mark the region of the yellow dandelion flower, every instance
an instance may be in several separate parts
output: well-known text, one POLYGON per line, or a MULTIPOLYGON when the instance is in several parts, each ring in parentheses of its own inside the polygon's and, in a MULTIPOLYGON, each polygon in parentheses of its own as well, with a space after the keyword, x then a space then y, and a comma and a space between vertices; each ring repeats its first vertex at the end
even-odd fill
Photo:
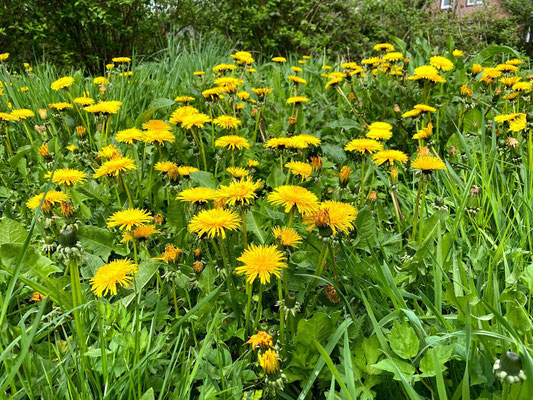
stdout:
POLYGON ((404 56, 401 52, 389 52, 383 56, 383 60, 386 61, 390 61, 394 62, 395 61, 401 60, 405 57, 404 56))
POLYGON ((108 218, 107 223, 107 227, 112 227, 119 226, 120 229, 130 231, 136 227, 145 225, 150 222, 153 218, 148 211, 136 208, 131 208, 129 209, 115 212, 112 216, 108 218))
POLYGON ((395 50, 394 46, 392 44, 388 43, 379 43, 374 46, 374 50, 379 51, 391 52, 395 50))
POLYGON ((517 76, 514 76, 510 77, 503 77, 499 80, 503 85, 508 86, 512 86, 517 83, 521 80, 521 77, 517 76))
POLYGON ((161 257, 155 258, 153 259, 155 260, 159 260, 163 261, 168 264, 173 263, 177 263, 178 260, 181 254, 184 252, 180 249, 169 243, 166 247, 164 252, 161 257))
POLYGON ((129 259, 122 259, 120 260, 115 260, 100 267, 97 271, 95 275, 90 281, 91 285, 91 289, 96 296, 101 297, 111 293, 111 295, 117 295, 117 285, 128 287, 133 279, 132 275, 138 272, 138 266, 129 259))
POLYGON ((169 161, 160 161, 155 164, 154 169, 165 174, 172 180, 176 180, 179 176, 179 172, 177 164, 174 163, 169 161))
POLYGON ((238 214, 233 211, 220 208, 215 208, 217 209, 204 210, 193 217, 189 223, 188 228, 189 232, 195 233, 201 238, 205 233, 209 238, 213 238, 216 236, 226 237, 226 231, 237 230, 240 225, 240 218, 238 214))
POLYGON ((142 124, 142 128, 146 130, 153 130, 158 131, 163 130, 168 131, 172 129, 172 128, 169 124, 164 121, 160 120, 150 120, 142 124))
POLYGON ((182 176, 186 177, 190 175, 191 172, 195 172, 200 170, 199 169, 195 167, 189 166, 182 166, 178 167, 178 173, 182 176))
POLYGON ((120 151, 114 144, 110 144, 110 145, 104 147, 99 151, 98 155, 101 157, 107 158, 108 159, 112 159, 116 157, 121 156, 121 152, 120 151))
POLYGON ((311 230, 316 227, 323 228, 326 226, 330 228, 332 233, 336 235, 338 231, 342 231, 345 233, 349 233, 349 231, 353 230, 353 222, 357 216, 358 212, 352 205, 346 203, 334 201, 326 201, 321 203, 315 213, 311 216, 307 216, 304 220, 304 224, 309 225, 307 229, 311 230), (321 226, 320 221, 325 222, 325 224, 321 226), (324 214, 328 217, 324 220, 323 218, 324 214), (315 218, 320 215, 320 218, 315 218))
POLYGON ((430 58, 430 63, 431 65, 439 70, 448 71, 453 70, 454 66, 453 62, 446 58, 441 56, 434 56, 430 58))
POLYGON ((131 62, 131 58, 122 56, 120 57, 118 57, 112 58, 112 61, 116 63, 129 63, 131 62))
POLYGON ((190 96, 178 96, 173 100, 177 102, 186 104, 195 100, 195 98, 190 96))
POLYGON ((310 100, 306 97, 302 96, 292 96, 294 97, 289 97, 287 100, 287 104, 295 104, 296 106, 300 105, 309 101, 310 100))
POLYGON ((363 139, 355 139, 350 142, 345 146, 344 150, 347 151, 358 152, 362 154, 367 153, 372 154, 383 149, 382 144, 375 140, 371 139, 361 138, 363 139))
POLYGON ((252 168, 259 165, 259 162, 257 160, 249 159, 247 162, 247 166, 248 168, 252 168))
POLYGON ((435 112, 436 110, 437 109, 428 105, 422 104, 418 104, 413 107, 413 108, 422 112, 435 112))
POLYGON ((111 100, 109 101, 104 101, 91 105, 84 107, 83 110, 94 114, 117 114, 123 102, 119 101, 115 101, 111 100))
POLYGON ((281 205, 285 207, 285 212, 287 213, 296 208, 300 214, 305 215, 312 213, 318 208, 318 200, 315 194, 304 188, 299 186, 287 185, 276 187, 268 196, 268 201, 276 205, 281 205))
POLYGON ((229 167, 225 170, 229 173, 235 178, 241 178, 249 175, 249 171, 241 167, 229 167))
POLYGON ((216 87, 214 88, 208 89, 203 91, 202 94, 203 97, 208 100, 211 101, 217 100, 223 98, 223 93, 225 93, 225 91, 223 87, 216 87))
POLYGON ((413 76, 408 77, 409 80, 416 80, 425 79, 437 83, 444 83, 445 79, 439 75, 438 70, 434 67, 430 65, 425 65, 415 68, 413 76))
POLYGON ((43 158, 50 158, 52 157, 50 152, 49 151, 48 147, 46 143, 43 143, 39 149, 38 152, 43 158))
POLYGON ((152 143, 156 142, 160 145, 162 145, 166 142, 170 143, 174 143, 176 137, 172 132, 164 130, 149 130, 142 132, 142 140, 147 143, 152 143))
MULTIPOLYGON (((46 212, 56 205, 60 204, 68 200, 68 196, 64 193, 60 191, 51 191, 46 192, 46 196, 43 202, 41 209, 46 212)), ((38 208, 44 196, 44 192, 33 197, 26 202, 26 206, 34 210, 38 208)))
POLYGON ((67 77, 69 76, 58 79, 51 84, 51 89, 57 91, 61 89, 67 88, 73 84, 74 82, 74 78, 72 77, 67 77))
POLYGON ((135 228, 131 232, 127 231, 123 233, 123 239, 120 241, 124 243, 133 239, 141 241, 147 240, 151 236, 161 232, 157 230, 155 225, 144 225, 135 228))
POLYGON ((6 61, 8 58, 10 54, 11 53, 3 53, 1 54, 0 55, 0 62, 6 61))
POLYGON ((195 76, 201 76, 205 75, 205 71, 194 71, 193 74, 195 76))
POLYGON ((216 118, 212 121, 215 125, 228 130, 232 129, 236 129, 243 123, 238 118, 228 115, 223 115, 216 118))
POLYGON ((524 113, 520 113, 517 118, 516 118, 509 122, 509 130, 514 132, 518 132, 524 130, 526 127, 527 123, 526 114, 524 113))
POLYGON ((291 75, 290 77, 289 75, 287 79, 296 84, 301 84, 306 85, 307 83, 307 81, 306 80, 302 78, 297 76, 291 75))
POLYGON ((303 178, 309 178, 313 170, 312 165, 304 162, 296 161, 292 161, 285 164, 285 165, 293 174, 301 176, 303 178))
POLYGON ((11 111, 11 115, 12 115, 18 119, 20 120, 24 120, 27 118, 34 117, 35 115, 36 114, 32 111, 28 109, 15 109, 11 111))
POLYGON ((114 158, 107 161, 100 166, 93 175, 94 178, 98 178, 104 176, 117 176, 127 171, 136 169, 134 160, 127 157, 119 156, 114 158))
POLYGON ((205 187, 196 187, 192 188, 186 189, 180 192, 176 198, 176 199, 181 201, 199 204, 204 204, 211 200, 215 200, 216 193, 213 189, 205 187))
POLYGON ((469 88, 466 84, 463 84, 460 89, 460 93, 465 96, 472 97, 473 95, 473 90, 469 88))
POLYGON ((264 350, 269 348, 273 346, 272 336, 267 333, 263 331, 258 331, 257 334, 250 336, 250 339, 244 344, 250 344, 252 349, 255 350, 258 348, 260 348, 264 350))
POLYGON ((485 68, 481 77, 479 80, 484 82, 488 84, 492 83, 494 79, 501 77, 502 73, 502 71, 501 71, 496 68, 485 68))
POLYGON ((517 91, 522 91, 526 93, 527 93, 531 92, 532 88, 532 83, 530 82, 517 82, 512 86, 512 90, 517 91))
MULTIPOLYGON (((66 169, 57 169, 54 173, 52 178, 52 182, 62 185, 69 186, 73 186, 79 183, 83 183, 86 179, 87 175, 86 173, 78 170, 65 168, 66 169)), ((49 178, 53 174, 49 171, 43 178, 49 178)))
POLYGON ((479 64, 473 64, 472 69, 471 68, 472 73, 476 75, 483 71, 483 67, 479 64))
POLYGON ((412 138, 416 140, 421 140, 429 138, 432 134, 433 126, 431 123, 428 123, 428 125, 422 129, 420 130, 415 134, 414 134, 412 138))
POLYGON ((245 138, 235 135, 226 135, 228 136, 223 136, 219 138, 215 141, 215 147, 225 147, 231 150, 235 150, 236 149, 241 150, 244 148, 249 148, 250 146, 249 142, 245 138))
POLYGON ((402 114, 402 118, 406 118, 415 117, 422 113, 422 111, 417 109, 412 109, 402 114))
POLYGON ((302 239, 300 235, 293 228, 287 227, 281 227, 277 226, 272 228, 272 231, 275 238, 278 239, 282 246, 296 246, 301 243, 302 239))
POLYGON ((262 183, 259 181, 254 183, 250 177, 246 179, 242 179, 238 181, 233 181, 227 185, 221 185, 216 192, 215 199, 222 204, 233 206, 240 206, 250 204, 257 196, 255 192, 262 187, 262 183))
POLYGON ((462 50, 456 49, 452 51, 452 53, 454 57, 461 58, 459 57, 464 57, 464 52, 462 50))
POLYGON ((327 89, 331 87, 334 87, 341 83, 343 80, 342 76, 337 78, 334 78, 328 81, 325 86, 325 89, 327 89))
POLYGON ((287 61, 285 57, 277 56, 279 57, 273 57, 272 60, 273 61, 277 63, 285 63, 287 61))
POLYGON ((48 104, 50 108, 52 108, 59 111, 63 111, 68 108, 72 108, 73 106, 74 105, 64 102, 61 102, 57 103, 52 103, 48 104))
POLYGON ((252 92, 257 96, 262 98, 272 93, 273 90, 270 88, 252 88, 252 92))
POLYGON ((233 64, 229 64, 223 63, 221 64, 219 64, 214 67, 213 66, 213 71, 216 72, 229 71, 237 69, 237 66, 233 64))
POLYGON ((16 116, 8 113, 0 112, 0 120, 7 121, 17 121, 20 119, 16 116))
POLYGON ((258 360, 265 373, 270 374, 274 374, 278 372, 280 368, 278 355, 276 351, 271 349, 267 349, 264 353, 258 353, 258 360))
POLYGON ((420 156, 413 160, 410 166, 414 169, 420 170, 425 173, 429 173, 434 170, 445 170, 446 167, 443 161, 439 158, 431 156, 420 156))
POLYGON ((199 113, 199 110, 191 106, 182 106, 175 110, 171 115, 169 119, 169 121, 175 125, 176 125, 182 122, 185 117, 195 114, 199 113))
POLYGON ((406 163, 408 160, 408 155, 400 151, 396 150, 384 150, 376 153, 373 157, 374 163, 377 165, 381 165, 388 161, 392 167, 395 162, 402 163, 406 163))
POLYGON ((83 96, 82 97, 78 97, 74 98, 74 102, 83 106, 87 106, 92 104, 96 101, 95 100, 89 97, 83 96))
POLYGON ((119 131, 115 136, 115 140, 120 143, 134 144, 132 143, 135 141, 139 141, 143 139, 143 132, 140 130, 136 128, 129 128, 131 129, 127 129, 119 131))
POLYGON ((250 98, 250 93, 246 91, 241 91, 237 93, 237 96, 242 100, 246 100, 250 98))
POLYGON ((285 258, 282 252, 278 250, 275 245, 266 246, 262 245, 257 246, 252 243, 237 260, 245 264, 236 268, 235 272, 240 275, 246 275, 246 282, 251 284, 258 277, 261 284, 270 283, 271 274, 279 278, 281 278, 281 268, 286 268, 285 258))
POLYGON ((103 85, 107 84, 109 82, 107 78, 102 76, 101 76, 93 78, 93 82, 94 84, 103 85))
POLYGON ((181 127, 185 129, 202 128, 203 128, 205 123, 211 122, 211 118, 205 114, 201 113, 197 113, 185 117, 183 118, 181 123, 181 127))

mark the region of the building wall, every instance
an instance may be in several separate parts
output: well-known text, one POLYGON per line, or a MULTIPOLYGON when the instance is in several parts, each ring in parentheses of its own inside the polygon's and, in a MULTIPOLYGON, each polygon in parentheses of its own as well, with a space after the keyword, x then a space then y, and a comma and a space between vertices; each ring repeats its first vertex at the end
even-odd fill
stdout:
MULTIPOLYGON (((501 8, 500 5, 502 2, 502 0, 484 0, 483 4, 475 5, 471 6, 467 5, 467 0, 455 0, 451 9, 441 9, 441 0, 435 0, 430 7, 431 10, 436 11, 443 11, 454 12, 460 16, 465 16, 476 10, 483 8, 492 7, 496 7, 501 8)), ((504 15, 504 11, 502 9, 501 13, 504 15)))

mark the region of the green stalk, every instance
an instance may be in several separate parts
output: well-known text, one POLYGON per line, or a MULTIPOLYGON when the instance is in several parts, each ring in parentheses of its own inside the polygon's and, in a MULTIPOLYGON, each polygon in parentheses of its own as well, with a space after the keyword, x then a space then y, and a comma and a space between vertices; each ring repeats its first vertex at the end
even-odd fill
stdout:
POLYGON ((262 296, 264 288, 264 285, 260 284, 260 288, 259 292, 258 301, 256 312, 256 315, 254 321, 253 328, 257 329, 258 324, 260 320, 262 313, 262 296))
POLYGON ((424 182, 423 186, 421 202, 421 211, 419 219, 420 219, 419 224, 419 241, 418 239, 419 246, 422 242, 423 238, 423 223, 424 219, 425 203, 425 198, 428 184, 424 182))
POLYGON ((220 250, 223 260, 224 265, 226 269, 227 278, 226 280, 228 289, 230 296, 230 300, 232 304, 233 311, 238 322, 238 325, 240 325, 240 313, 238 313, 238 309, 237 304, 235 300, 235 291, 232 272, 230 266, 226 246, 224 240, 219 235, 218 239, 219 239, 220 250))
POLYGON ((422 183, 423 177, 421 177, 419 181, 415 206, 412 229, 412 239, 415 240, 416 238, 416 232, 418 219, 418 215, 419 205, 422 188, 423 182, 422 183))
POLYGON ((246 312, 245 325, 246 331, 248 335, 251 335, 250 326, 249 326, 251 321, 250 320, 251 308, 252 290, 253 288, 251 283, 246 282, 246 291, 247 297, 246 312))

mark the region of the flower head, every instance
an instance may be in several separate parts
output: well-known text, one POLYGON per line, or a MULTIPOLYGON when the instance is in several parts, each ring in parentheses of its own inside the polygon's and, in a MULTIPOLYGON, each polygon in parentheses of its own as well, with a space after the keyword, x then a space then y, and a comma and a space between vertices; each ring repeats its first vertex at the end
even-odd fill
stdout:
POLYGON ((280 368, 278 355, 275 350, 269 349, 262 353, 258 353, 258 359, 260 364, 264 371, 268 374, 274 374, 279 371, 280 368))
POLYGON ((149 239, 153 234, 159 233, 161 232, 157 230, 155 225, 144 225, 135 228, 131 231, 125 231, 123 234, 123 238, 121 241, 122 243, 127 242, 134 239, 140 241, 144 241, 149 239))
POLYGON ((121 286, 128 287, 133 279, 132 275, 138 272, 138 266, 129 259, 123 259, 119 260, 115 260, 100 267, 97 271, 95 275, 90 281, 92 291, 99 297, 105 296, 109 292, 113 295, 117 295, 117 284, 121 286))
POLYGON ((186 189, 180 192, 176 198, 176 199, 181 201, 199 204, 205 204, 210 200, 214 200, 216 193, 213 189, 206 187, 198 187, 186 189))
POLYGON ((452 61, 444 57, 440 56, 435 56, 431 57, 430 62, 431 65, 439 70, 448 71, 452 70, 454 66, 452 61))
POLYGON ((258 331, 257 334, 250 336, 250 339, 244 344, 250 344, 252 349, 255 350, 258 348, 260 348, 265 350, 273 346, 272 336, 267 333, 263 331, 258 331))
POLYGON ((59 111, 63 111, 68 108, 72 108, 73 106, 74 105, 64 102, 60 102, 58 103, 52 103, 48 104, 49 106, 50 107, 54 109, 59 111))
MULTIPOLYGON (((42 205, 41 209, 46 212, 56 205, 68 200, 68 196, 64 193, 60 191, 48 191, 42 205)), ((34 210, 38 208, 42 201, 44 196, 44 192, 33 197, 26 202, 26 206, 34 210)))
MULTIPOLYGON (((64 169, 57 169, 54 173, 52 178, 52 182, 62 185, 69 186, 73 186, 79 183, 83 183, 86 179, 87 175, 86 173, 75 169, 70 169, 66 168, 64 169)), ((43 177, 48 178, 53 174, 49 172, 43 177)))
POLYGON ((179 172, 177 164, 174 163, 169 161, 161 161, 156 163, 154 167, 154 169, 165 174, 172 180, 176 180, 179 176, 179 172))
POLYGON ((350 142, 345 146, 344 150, 348 151, 357 152, 363 154, 367 153, 370 154, 374 153, 383 149, 382 144, 375 140, 363 138, 364 139, 355 139, 350 142))
POLYGON ((134 141, 138 141, 142 140, 143 136, 143 132, 140 130, 136 128, 129 128, 131 129, 127 129, 119 131, 115 136, 116 141, 120 143, 134 144, 133 143, 134 141))
POLYGON ((131 208, 129 209, 115 212, 112 216, 108 218, 107 223, 107 227, 112 227, 119 226, 120 229, 129 231, 136 227, 145 225, 150 222, 153 218, 148 211, 136 208, 131 208))
POLYGON ((287 104, 295 104, 296 106, 300 105, 309 101, 310 100, 306 97, 302 96, 292 96, 294 97, 289 97, 287 100, 287 104))
POLYGON ((240 224, 240 216, 233 211, 220 208, 216 208, 218 209, 204 210, 194 216, 189 223, 188 228, 189 232, 194 233, 201 237, 206 233, 209 238, 213 238, 216 236, 226 237, 226 230, 237 230, 240 224))
POLYGON ((229 167, 225 170, 229 173, 235 178, 242 178, 249 175, 250 173, 249 171, 244 168, 240 167, 229 167))
POLYGON ((175 135, 171 132, 167 130, 148 130, 142 132, 142 140, 146 143, 153 143, 157 142, 159 145, 163 145, 166 142, 170 143, 174 143, 175 139, 176 139, 175 135))
POLYGON ((425 173, 430 173, 434 170, 445 170, 446 166, 443 161, 439 158, 427 155, 429 156, 420 156, 415 159, 411 164, 412 168, 419 170, 425 173))
POLYGON ((282 252, 278 250, 275 245, 266 246, 262 245, 257 246, 252 243, 237 260, 242 262, 244 265, 236 268, 235 271, 238 274, 246 274, 246 281, 251 284, 258 276, 261 284, 270 283, 270 278, 272 274, 279 278, 281 275, 281 268, 286 268, 285 259, 282 252))
POLYGON ((237 129, 242 123, 238 118, 228 115, 223 115, 216 118, 212 121, 214 125, 215 125, 227 130, 233 129, 237 129))
POLYGON ((303 215, 307 215, 318 209, 318 200, 315 194, 300 186, 285 185, 275 188, 273 192, 268 195, 268 201, 276 205, 283 205, 285 209, 286 214, 295 208, 303 215))
POLYGON ((160 120, 150 120, 142 124, 142 128, 146 130, 163 131, 168 131, 172 129, 172 128, 169 124, 164 121, 160 120))
POLYGON ((254 182, 249 178, 245 179, 242 179, 238 181, 232 181, 226 186, 222 184, 216 193, 215 198, 219 201, 226 205, 236 206, 237 205, 247 205, 256 198, 256 191, 261 188, 262 185, 260 181, 254 182))
POLYGON ((407 154, 397 150, 384 150, 380 151, 373 156, 374 163, 378 165, 382 165, 384 163, 388 161, 391 166, 396 162, 401 163, 405 163, 409 160, 407 154))
POLYGON ((73 102, 81 105, 86 106, 93 104, 95 101, 95 100, 91 98, 86 96, 81 96, 83 97, 76 97, 73 102))
POLYGON ((278 239, 282 246, 295 246, 301 243, 302 238, 293 228, 287 227, 281 227, 277 226, 272 228, 272 231, 275 238, 278 239))
POLYGON ((51 89, 57 91, 64 88, 68 88, 70 86, 74 83, 74 78, 72 77, 64 77, 54 81, 51 85, 51 89))
POLYGON ((111 101, 104 101, 82 108, 87 112, 95 114, 117 114, 123 102, 110 100, 111 101))
POLYGON ((176 125, 182 122, 184 118, 193 114, 196 114, 200 112, 194 107, 192 106, 183 106, 178 108, 171 114, 171 115, 169 119, 170 122, 176 125))
POLYGON ((36 116, 34 115, 36 114, 32 111, 28 109, 15 109, 11 111, 11 115, 12 115, 18 119, 23 120, 24 120, 27 118, 36 116))
POLYGON ((236 149, 241 150, 244 148, 249 148, 250 146, 249 142, 245 138, 235 135, 226 135, 228 136, 223 136, 219 138, 215 141, 215 147, 225 147, 230 150, 234 150, 236 149))
POLYGON ((412 138, 416 140, 420 140, 429 138, 432 134, 433 126, 431 123, 428 123, 428 125, 422 129, 420 130, 415 134, 414 134, 412 138))
POLYGON ((304 162, 296 161, 292 161, 285 164, 285 168, 286 166, 293 174, 298 175, 302 177, 302 179, 307 178, 309 178, 313 170, 312 165, 304 162))
MULTIPOLYGON (((351 205, 346 203, 334 201, 326 201, 321 203, 320 204, 318 210, 313 214, 305 218, 304 223, 311 225, 306 229, 310 230, 317 226, 324 234, 324 228, 329 227, 333 235, 337 234, 338 230, 348 233, 353 229, 352 223, 355 219, 358 213, 356 209, 351 205)), ((326 233, 322 236, 327 236, 326 233)))
POLYGON ((199 128, 203 128, 205 123, 211 122, 211 118, 205 114, 201 113, 195 113, 197 114, 192 114, 187 116, 182 119, 181 123, 181 127, 186 129, 199 128))
POLYGON ((98 178, 102 176, 117 176, 122 173, 128 170, 132 170, 136 169, 134 160, 127 157, 118 156, 103 163, 96 171, 93 175, 94 178, 98 178))
POLYGON ((164 253, 160 257, 154 259, 163 261, 168 264, 173 263, 177 263, 178 260, 183 251, 172 244, 168 244, 165 249, 164 253))
POLYGON ((435 83, 443 83, 447 80, 440 76, 436 68, 430 65, 424 65, 419 67, 414 70, 414 75, 407 78, 410 80, 416 80, 425 79, 435 83))

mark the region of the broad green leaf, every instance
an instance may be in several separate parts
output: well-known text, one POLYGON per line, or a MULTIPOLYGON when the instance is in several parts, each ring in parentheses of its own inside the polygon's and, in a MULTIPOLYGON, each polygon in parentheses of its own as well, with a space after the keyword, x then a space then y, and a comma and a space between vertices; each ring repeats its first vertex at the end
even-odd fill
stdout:
POLYGON ((530 293, 530 294, 533 293, 533 264, 529 264, 524 270, 520 278, 522 282, 526 287, 530 293))
POLYGON ((313 346, 313 339, 323 343, 333 332, 335 328, 334 323, 329 315, 323 312, 318 312, 311 319, 307 320, 303 319, 299 321, 295 341, 305 345, 313 346))
POLYGON ((419 341, 415 331, 406 323, 401 324, 397 321, 394 321, 393 327, 388 337, 389 343, 392 350, 399 356, 404 359, 409 359, 415 357, 418 353, 419 345, 419 341))
POLYGON ((5 218, 0 223, 0 244, 6 243, 13 244, 17 243, 22 244, 27 236, 27 232, 21 223, 18 222, 11 219, 5 218))
POLYGON ((134 124, 138 126, 141 124, 149 120, 155 111, 159 110, 159 109, 171 106, 176 103, 169 99, 163 98, 159 98, 153 100, 148 106, 144 112, 138 116, 134 124))
POLYGON ((359 212, 355 221, 355 225, 357 232, 357 243, 361 242, 366 245, 366 241, 368 240, 372 243, 376 230, 376 225, 374 219, 370 210, 366 206, 359 211, 359 212))
POLYGON ((446 370, 445 364, 451 357, 454 345, 443 345, 441 346, 437 346, 428 350, 424 356, 420 361, 419 367, 422 372, 421 376, 425 377, 429 377, 436 376, 435 365, 435 361, 437 361, 441 371, 446 370))
POLYGON ((346 155, 342 147, 338 145, 330 144, 322 144, 321 148, 324 154, 330 159, 338 163, 342 163, 346 159, 346 155))
POLYGON ((394 380, 401 381, 401 378, 399 374, 402 374, 407 381, 411 380, 411 376, 415 373, 415 369, 412 365, 405 362, 401 360, 392 358, 388 358, 380 361, 376 364, 371 366, 380 370, 387 371, 393 373, 394 380))
POLYGON ((249 211, 245 214, 245 218, 247 231, 252 232, 257 240, 262 244, 264 244, 266 240, 266 233, 259 227, 263 225, 260 217, 261 215, 260 213, 251 211, 249 211))
POLYGON ((271 171, 269 175, 266 180, 266 184, 272 188, 275 188, 284 184, 286 180, 286 176, 280 169, 279 165, 275 164, 271 166, 271 171))
POLYGON ((115 234, 106 229, 100 228, 101 227, 87 225, 79 228, 78 237, 84 247, 85 251, 101 257, 105 260, 107 260, 112 251, 120 252, 113 244, 114 242, 115 234))
POLYGON ((208 187, 212 189, 216 189, 216 181, 212 173, 204 171, 196 171, 190 173, 191 180, 200 184, 201 185, 199 186, 208 187))

